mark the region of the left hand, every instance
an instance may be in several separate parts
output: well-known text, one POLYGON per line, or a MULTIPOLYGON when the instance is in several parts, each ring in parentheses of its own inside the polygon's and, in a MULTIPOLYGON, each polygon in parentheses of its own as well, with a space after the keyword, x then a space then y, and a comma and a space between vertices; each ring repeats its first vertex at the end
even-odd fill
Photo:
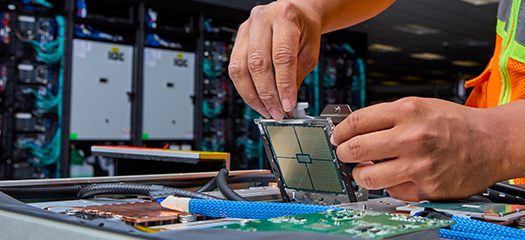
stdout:
POLYGON ((497 138, 502 134, 488 121, 490 114, 489 110, 476 109, 437 99, 406 98, 390 103, 383 103, 355 111, 335 128, 331 143, 337 146, 337 155, 342 162, 361 163, 353 170, 353 176, 357 183, 367 189, 386 189, 392 197, 409 201, 456 199, 472 196, 498 181, 508 179, 512 167, 505 155, 505 142, 497 138), (388 159, 375 165, 370 161, 388 159))

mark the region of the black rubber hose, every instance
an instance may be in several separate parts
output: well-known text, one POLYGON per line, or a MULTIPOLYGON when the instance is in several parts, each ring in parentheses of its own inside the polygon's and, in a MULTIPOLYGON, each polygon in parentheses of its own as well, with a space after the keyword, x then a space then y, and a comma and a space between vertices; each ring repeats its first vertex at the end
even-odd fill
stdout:
POLYGON ((216 182, 217 177, 215 177, 203 186, 197 190, 195 191, 198 192, 206 192, 214 190, 217 187, 216 182))
MULTIPOLYGON (((262 182, 266 183, 267 182, 276 181, 274 175, 272 174, 250 174, 248 175, 240 175, 231 177, 227 179, 228 183, 234 183, 253 182, 262 182)), ((215 177, 206 184, 197 190, 195 191, 198 192, 206 192, 214 190, 217 186, 216 182, 217 178, 218 177, 215 177)))
POLYGON ((521 197, 521 198, 525 198, 525 189, 507 184, 499 182, 497 183, 488 188, 494 190, 508 194, 521 197))
POLYGON ((80 186, 68 186, 64 187, 40 187, 18 188, 14 188, 6 187, 0 188, 0 191, 15 198, 44 198, 67 197, 76 197, 79 192, 83 188, 80 186))
POLYGON ((191 191, 180 189, 155 185, 129 184, 119 184, 112 183, 110 184, 93 184, 83 188, 80 192, 78 192, 77 198, 82 199, 104 194, 115 194, 138 195, 144 195, 148 196, 150 191, 165 191, 168 195, 209 200, 223 200, 223 199, 208 195, 191 191))
POLYGON ((239 195, 232 189, 230 187, 228 184, 227 179, 229 173, 227 169, 224 168, 220 170, 218 176, 217 174, 216 180, 217 186, 219 190, 224 197, 229 200, 240 201, 247 201, 247 200, 239 195))

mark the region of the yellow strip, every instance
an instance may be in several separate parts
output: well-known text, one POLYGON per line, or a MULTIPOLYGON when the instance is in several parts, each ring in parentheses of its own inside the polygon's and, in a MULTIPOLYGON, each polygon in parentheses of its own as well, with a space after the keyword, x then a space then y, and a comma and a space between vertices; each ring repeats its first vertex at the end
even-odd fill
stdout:
POLYGON ((505 32, 505 27, 506 23, 498 19, 497 20, 496 33, 502 37, 502 39, 505 39, 507 34, 506 30, 505 32))

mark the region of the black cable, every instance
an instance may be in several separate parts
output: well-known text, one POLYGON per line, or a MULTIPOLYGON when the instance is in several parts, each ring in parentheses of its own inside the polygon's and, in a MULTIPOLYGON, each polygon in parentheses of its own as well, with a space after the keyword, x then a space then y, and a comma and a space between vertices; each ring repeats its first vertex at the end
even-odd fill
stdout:
POLYGON ((144 195, 148 196, 151 191, 163 191, 168 195, 209 200, 223 200, 223 199, 208 195, 191 191, 180 189, 155 185, 129 184, 113 183, 108 184, 93 184, 83 188, 80 192, 78 192, 77 198, 82 199, 104 194, 115 194, 138 195, 144 195))
POLYGON ((217 186, 216 182, 217 176, 215 177, 203 186, 197 190, 195 191, 198 192, 206 192, 214 190, 217 186))
POLYGON ((515 186, 499 182, 497 183, 488 188, 494 190, 508 194, 521 197, 521 198, 525 198, 525 189, 515 186))
POLYGON ((0 191, 15 198, 44 198, 67 197, 76 197, 78 193, 82 188, 81 186, 68 186, 64 187, 40 187, 18 188, 14 188, 6 187, 0 188, 0 191))
MULTIPOLYGON (((240 175, 231 177, 227 179, 228 183, 235 183, 254 182, 258 182, 265 183, 275 181, 275 176, 272 174, 251 174, 247 175, 240 175)), ((214 190, 217 186, 216 182, 217 178, 218 177, 215 177, 206 184, 197 190, 195 191, 198 192, 206 192, 214 190)))
MULTIPOLYGON (((150 190, 148 190, 151 185, 170 185, 183 187, 189 184, 198 184, 199 181, 184 182, 178 181, 171 182, 165 182, 142 184, 96 184, 88 186, 84 188, 81 186, 49 187, 38 187, 16 188, 6 187, 0 188, 0 191, 15 198, 46 198, 69 197, 74 197, 85 198, 101 194, 125 194, 148 195, 150 190)), ((266 182, 275 181, 275 178, 273 174, 251 174, 249 175, 244 175, 234 176, 228 179, 228 182, 232 183, 251 182, 266 182)), ((186 196, 194 196, 191 191, 168 187, 164 187, 160 189, 155 190, 170 191, 174 191, 174 195, 183 197, 186 196)), ((197 190, 197 193, 214 190, 216 187, 216 177, 197 190)), ((198 198, 204 199, 212 196, 202 194, 204 195, 194 195, 198 198)), ((211 197, 215 199, 221 199, 219 198, 211 197)), ((226 183, 225 185, 229 188, 226 183)))
POLYGON ((234 191, 232 190, 228 184, 227 179, 229 173, 227 169, 224 168, 220 170, 218 176, 217 174, 216 180, 217 186, 219 190, 224 197, 229 200, 240 201, 247 201, 247 200, 239 195, 234 191))

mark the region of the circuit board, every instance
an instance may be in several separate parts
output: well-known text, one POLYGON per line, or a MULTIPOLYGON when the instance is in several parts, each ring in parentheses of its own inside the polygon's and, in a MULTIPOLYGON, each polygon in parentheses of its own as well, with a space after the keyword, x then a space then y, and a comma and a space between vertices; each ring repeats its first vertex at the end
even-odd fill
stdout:
POLYGON ((220 228, 233 229, 243 231, 296 231, 343 235, 356 238, 377 239, 392 238, 392 237, 445 227, 453 225, 453 221, 420 217, 415 217, 406 215, 346 209, 344 210, 329 210, 324 212, 309 214, 279 217, 261 220, 248 221, 230 225, 223 226, 220 228))

